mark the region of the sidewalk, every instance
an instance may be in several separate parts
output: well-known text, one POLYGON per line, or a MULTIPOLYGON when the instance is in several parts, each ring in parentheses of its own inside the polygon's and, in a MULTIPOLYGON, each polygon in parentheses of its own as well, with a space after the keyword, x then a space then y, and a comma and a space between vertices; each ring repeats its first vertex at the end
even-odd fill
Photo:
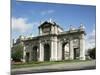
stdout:
POLYGON ((66 71, 77 70, 81 70, 94 69, 96 68, 96 64, 95 60, 91 60, 93 61, 81 62, 76 63, 78 62, 70 63, 68 63, 56 64, 44 66, 32 67, 27 68, 13 69, 11 71, 12 74, 20 74, 29 73, 33 73, 46 72, 60 71, 66 71))

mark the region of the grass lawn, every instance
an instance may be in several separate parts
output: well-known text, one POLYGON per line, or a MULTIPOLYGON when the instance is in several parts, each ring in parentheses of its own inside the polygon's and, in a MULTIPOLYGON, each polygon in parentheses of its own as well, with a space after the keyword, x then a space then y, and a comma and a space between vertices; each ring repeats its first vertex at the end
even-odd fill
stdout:
POLYGON ((68 63, 73 63, 82 62, 91 61, 89 60, 84 60, 86 61, 78 60, 66 60, 64 61, 51 61, 39 62, 31 62, 18 64, 12 64, 11 67, 12 69, 19 68, 34 67, 39 66, 50 65, 55 64, 68 63))

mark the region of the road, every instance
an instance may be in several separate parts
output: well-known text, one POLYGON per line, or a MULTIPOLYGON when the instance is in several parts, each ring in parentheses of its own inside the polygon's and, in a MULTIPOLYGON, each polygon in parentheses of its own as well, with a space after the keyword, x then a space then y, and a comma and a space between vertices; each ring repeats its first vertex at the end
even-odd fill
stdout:
POLYGON ((31 73, 35 73, 48 72, 62 71, 71 71, 78 70, 82 70, 95 69, 96 67, 96 61, 94 60, 91 61, 81 62, 67 63, 57 64, 42 66, 34 67, 24 68, 16 69, 12 69, 11 72, 12 75, 19 74, 24 74, 27 73, 25 74, 31 73))

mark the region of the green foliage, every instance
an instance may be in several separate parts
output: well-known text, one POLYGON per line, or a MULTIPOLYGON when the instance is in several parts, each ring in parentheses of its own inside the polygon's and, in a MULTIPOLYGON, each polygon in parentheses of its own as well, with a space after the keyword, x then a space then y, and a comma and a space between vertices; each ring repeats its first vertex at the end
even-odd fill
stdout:
POLYGON ((12 48, 11 57, 13 60, 14 61, 21 61, 21 60, 23 57, 23 46, 22 45, 18 45, 12 48))
POLYGON ((92 59, 96 59, 96 48, 93 48, 88 50, 88 54, 92 59))

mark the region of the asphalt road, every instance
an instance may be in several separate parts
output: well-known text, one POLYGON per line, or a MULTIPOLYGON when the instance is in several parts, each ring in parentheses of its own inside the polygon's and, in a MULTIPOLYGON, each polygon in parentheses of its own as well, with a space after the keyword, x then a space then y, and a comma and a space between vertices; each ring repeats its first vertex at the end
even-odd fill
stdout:
POLYGON ((11 75, 19 74, 23 74, 36 73, 48 72, 52 72, 63 71, 70 71, 81 70, 85 70, 96 69, 96 61, 94 60, 90 61, 82 62, 68 63, 56 64, 43 66, 33 67, 26 68, 14 69, 11 70, 11 75))

